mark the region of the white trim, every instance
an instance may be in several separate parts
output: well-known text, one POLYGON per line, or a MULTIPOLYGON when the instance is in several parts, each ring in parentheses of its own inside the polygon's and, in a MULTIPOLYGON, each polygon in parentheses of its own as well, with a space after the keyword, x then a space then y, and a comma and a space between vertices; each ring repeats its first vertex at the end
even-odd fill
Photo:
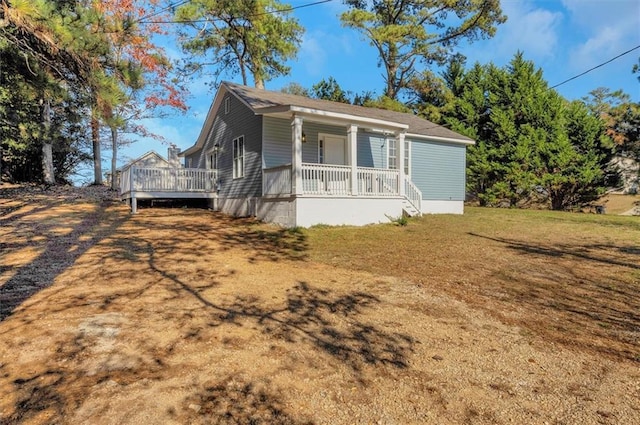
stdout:
MULTIPOLYGON (((405 175, 409 178, 411 177, 412 173, 412 160, 411 156, 412 152, 412 144, 410 139, 409 138, 405 138, 405 144, 406 144, 404 153, 405 157, 406 158, 404 158, 407 163, 407 168, 405 171, 405 175)), ((403 168, 404 166, 406 164, 403 164, 403 168)))
POLYGON ((350 114, 338 113, 291 105, 282 106, 259 108, 255 110, 255 113, 264 115, 281 113, 286 112, 290 112, 310 116, 316 118, 321 117, 332 119, 334 124, 336 119, 346 122, 344 123, 365 124, 395 130, 401 129, 406 130, 409 126, 405 124, 389 121, 371 118, 355 116, 350 114))
POLYGON ((232 141, 232 178, 236 179, 245 178, 245 167, 246 149, 245 136, 241 135, 236 137, 232 141), (240 139, 242 139, 242 155, 237 157, 236 156, 236 142, 238 142, 238 147, 240 139), (241 171, 236 169, 236 161, 241 158, 241 163, 242 167, 241 171))
POLYGON ((444 142, 461 144, 468 145, 475 145, 476 141, 472 140, 455 139, 451 138, 434 136, 423 135, 412 133, 407 133, 406 136, 407 137, 414 139, 416 138, 426 140, 431 140, 439 142, 444 142))
POLYGON ((292 118, 291 126, 292 134, 292 166, 291 170, 292 188, 292 193, 297 195, 302 193, 303 189, 302 184, 302 129, 304 120, 301 116, 294 114, 292 118))
POLYGON ((201 149, 205 144, 207 138, 213 126, 215 117, 225 96, 228 91, 225 84, 222 84, 216 94, 212 103, 211 104, 208 112, 198 137, 194 145, 179 153, 179 156, 183 157, 194 153, 201 149))
POLYGON ((386 161, 385 168, 388 169, 397 169, 398 156, 398 152, 397 139, 394 137, 390 136, 386 136, 385 138, 386 150, 387 150, 386 155, 386 161), (389 154, 390 146, 390 141, 394 142, 395 146, 395 154, 393 157, 395 158, 396 166, 395 168, 390 168, 390 152, 389 154))

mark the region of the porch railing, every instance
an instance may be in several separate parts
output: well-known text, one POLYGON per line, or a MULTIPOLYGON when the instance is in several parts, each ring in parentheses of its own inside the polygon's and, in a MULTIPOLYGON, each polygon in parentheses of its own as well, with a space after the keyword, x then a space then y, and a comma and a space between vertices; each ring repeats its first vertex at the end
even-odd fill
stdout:
POLYGON ((286 195, 291 193, 292 186, 291 171, 291 164, 288 164, 280 166, 274 167, 263 170, 263 195, 286 195))
POLYGON ((357 168, 358 188, 358 194, 364 196, 373 196, 377 197, 384 196, 399 196, 399 174, 398 170, 390 169, 362 168, 357 168))
POLYGON ((318 164, 302 163, 302 182, 304 194, 319 195, 351 195, 351 167, 347 166, 326 164, 318 164))
POLYGON ((216 178, 216 170, 185 168, 134 167, 130 167, 122 171, 120 182, 120 193, 123 194, 133 191, 180 192, 206 192, 215 190, 216 178))
POLYGON ((404 180, 405 188, 405 198, 413 205, 416 210, 420 212, 422 211, 421 206, 422 196, 422 192, 418 188, 409 178, 405 176, 405 182, 404 180))

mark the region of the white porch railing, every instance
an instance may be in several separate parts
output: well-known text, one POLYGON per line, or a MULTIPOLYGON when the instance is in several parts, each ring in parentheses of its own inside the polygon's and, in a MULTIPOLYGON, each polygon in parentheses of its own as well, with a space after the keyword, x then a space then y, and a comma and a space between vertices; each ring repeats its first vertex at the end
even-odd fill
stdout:
POLYGON ((399 196, 399 174, 398 170, 390 169, 362 168, 357 168, 358 180, 358 194, 364 196, 372 196, 376 197, 385 196, 399 196))
POLYGON ((263 195, 286 195, 291 194, 292 185, 291 172, 291 164, 285 164, 287 165, 278 166, 263 170, 263 195))
MULTIPOLYGON (((369 197, 396 197, 401 196, 400 184, 404 184, 404 197, 417 211, 421 211, 422 193, 409 177, 405 177, 401 183, 399 170, 359 167, 356 170, 358 196, 369 197)), ((301 171, 302 179, 302 193, 306 195, 335 196, 352 195, 351 188, 352 168, 348 166, 325 164, 303 163, 301 171)), ((282 195, 291 193, 292 183, 291 164, 284 165, 263 170, 263 194, 268 195, 282 195)))
POLYGON ((184 168, 129 167, 123 171, 120 180, 120 193, 123 194, 133 191, 162 192, 207 192, 215 190, 216 178, 216 170, 184 168))
POLYGON ((326 164, 318 164, 302 163, 302 185, 304 194, 319 195, 351 195, 351 167, 349 166, 326 164))
POLYGON ((419 213, 423 210, 421 208, 422 194, 420 190, 411 180, 411 179, 405 176, 405 182, 404 180, 405 188, 405 197, 414 207, 419 213))

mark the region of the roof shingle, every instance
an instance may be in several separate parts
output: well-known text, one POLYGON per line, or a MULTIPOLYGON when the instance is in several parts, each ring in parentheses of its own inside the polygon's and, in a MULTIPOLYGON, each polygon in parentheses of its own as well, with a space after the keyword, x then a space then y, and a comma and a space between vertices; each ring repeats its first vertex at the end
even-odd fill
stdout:
POLYGON ((455 132, 444 127, 412 114, 367 107, 311 98, 280 92, 276 92, 259 89, 228 82, 223 82, 228 90, 236 95, 258 114, 261 109, 280 106, 293 106, 314 109, 322 111, 351 115, 358 117, 372 118, 408 125, 408 133, 455 140, 466 143, 473 143, 472 139, 455 132))

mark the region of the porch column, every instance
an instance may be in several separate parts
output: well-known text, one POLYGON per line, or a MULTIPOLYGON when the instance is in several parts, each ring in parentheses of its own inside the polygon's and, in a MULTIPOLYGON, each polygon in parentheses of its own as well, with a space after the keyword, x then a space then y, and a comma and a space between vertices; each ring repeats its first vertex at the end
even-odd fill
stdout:
POLYGON ((358 196, 358 185, 357 162, 357 137, 358 127, 352 124, 348 127, 347 131, 348 155, 349 163, 351 167, 351 196, 358 196))
POLYGON ((300 195, 303 193, 302 178, 302 126, 303 120, 301 116, 294 115, 291 125, 292 127, 292 159, 291 182, 292 186, 291 193, 295 195, 300 195))
POLYGON ((401 196, 405 196, 405 170, 404 166, 405 162, 405 132, 397 132, 396 135, 397 151, 398 155, 397 156, 399 176, 399 193, 401 196))

